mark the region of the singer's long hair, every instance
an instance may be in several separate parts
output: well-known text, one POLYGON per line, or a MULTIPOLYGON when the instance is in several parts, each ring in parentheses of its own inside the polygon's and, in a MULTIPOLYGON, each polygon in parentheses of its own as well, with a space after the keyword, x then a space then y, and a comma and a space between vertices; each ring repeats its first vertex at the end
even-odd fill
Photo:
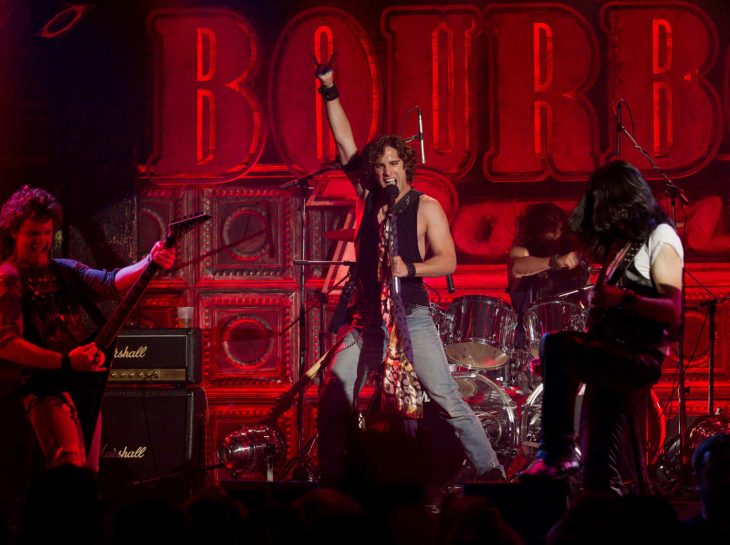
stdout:
POLYGON ((589 179, 586 191, 568 220, 569 227, 585 246, 585 250, 597 259, 604 260, 614 241, 637 242, 645 240, 658 224, 664 223, 673 224, 669 218, 656 201, 647 183, 637 168, 623 161, 613 161, 594 171, 589 179))
POLYGON ((59 230, 63 216, 61 204, 49 193, 45 190, 24 185, 12 194, 10 198, 4 203, 0 212, 0 258, 3 262, 15 252, 15 242, 12 235, 18 231, 25 220, 30 219, 40 221, 52 220, 54 231, 59 230))
POLYGON ((369 142, 363 149, 362 153, 367 166, 367 170, 369 178, 369 183, 372 189, 375 183, 374 172, 374 165, 384 152, 386 147, 393 147, 397 152, 399 157, 403 162, 408 183, 411 183, 415 175, 417 160, 415 150, 408 145, 402 137, 395 135, 382 135, 369 142))

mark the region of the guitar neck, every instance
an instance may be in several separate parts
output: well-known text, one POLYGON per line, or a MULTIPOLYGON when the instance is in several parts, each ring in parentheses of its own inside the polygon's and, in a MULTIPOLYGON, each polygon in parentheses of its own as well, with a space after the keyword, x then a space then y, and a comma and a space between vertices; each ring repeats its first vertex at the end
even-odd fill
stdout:
POLYGON ((133 285, 127 292, 97 335, 94 342, 103 350, 108 350, 112 345, 118 333, 126 322, 129 316, 148 287, 151 281, 159 270, 159 266, 153 260, 149 263, 133 285))

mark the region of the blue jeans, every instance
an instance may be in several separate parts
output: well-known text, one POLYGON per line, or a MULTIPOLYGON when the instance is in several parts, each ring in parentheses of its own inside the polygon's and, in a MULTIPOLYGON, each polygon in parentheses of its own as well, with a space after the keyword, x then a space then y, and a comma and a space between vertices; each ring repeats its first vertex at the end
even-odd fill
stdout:
MULTIPOLYGON (((320 470, 324 480, 336 480, 342 477, 346 445, 349 435, 356 425, 357 408, 356 401, 369 373, 383 364, 387 341, 387 333, 379 314, 365 319, 357 318, 349 328, 338 348, 330 367, 328 381, 320 399, 317 422, 319 434, 319 458, 320 470)), ((459 439, 467 457, 479 474, 501 465, 481 424, 469 405, 464 401, 450 372, 443 347, 430 315, 428 307, 416 305, 406 318, 413 346, 414 368, 423 387, 429 398, 439 406, 444 417, 451 426, 459 439)))

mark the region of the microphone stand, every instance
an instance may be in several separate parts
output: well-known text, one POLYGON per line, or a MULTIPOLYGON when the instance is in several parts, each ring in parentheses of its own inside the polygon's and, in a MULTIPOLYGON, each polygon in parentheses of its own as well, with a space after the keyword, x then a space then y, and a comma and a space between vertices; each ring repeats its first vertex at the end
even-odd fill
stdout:
MULTIPOLYGON (((689 459, 687 450, 686 399, 687 389, 685 383, 684 348, 685 314, 685 268, 683 264, 682 271, 681 304, 679 334, 677 354, 678 389, 679 424, 680 464, 682 468, 686 467, 689 459)), ((671 201, 672 218, 676 226, 677 223, 676 200, 680 200, 683 206, 690 202, 683 190, 677 186, 657 164, 651 156, 637 141, 631 132, 623 125, 619 116, 617 122, 617 159, 620 148, 619 144, 621 134, 625 134, 635 148, 643 155, 654 171, 660 174, 664 182, 666 194, 671 201)), ((620 99, 616 112, 620 114, 620 106, 624 99, 620 99)))
MULTIPOLYGON (((300 255, 302 260, 306 260, 307 228, 307 216, 306 203, 311 189, 309 181, 326 172, 341 168, 340 163, 326 166, 314 172, 282 184, 277 188, 284 190, 294 187, 298 187, 301 199, 300 213, 301 221, 301 236, 300 255)), ((300 298, 299 303, 299 352, 298 377, 302 377, 306 370, 307 335, 306 322, 306 313, 305 309, 306 301, 305 270, 301 266, 299 277, 300 298)), ((297 429, 297 443, 298 451, 302 448, 303 436, 303 395, 299 394, 297 402, 296 425, 297 429)))
MULTIPOLYGON (((329 361, 328 357, 332 348, 338 345, 341 339, 337 340, 328 351, 324 349, 324 327, 323 323, 324 307, 327 300, 327 296, 344 282, 350 278, 349 273, 325 291, 320 292, 320 299, 306 310, 306 314, 319 304, 320 308, 320 358, 312 367, 301 374, 298 382, 290 388, 289 395, 298 395, 298 401, 303 399, 304 393, 315 376, 323 377, 329 361)), ((285 462, 281 475, 283 479, 291 470, 293 480, 312 482, 316 480, 313 470, 307 460, 318 436, 316 431, 298 450, 297 455, 285 462)), ((318 266, 324 264, 330 265, 337 264, 342 264, 353 267, 354 262, 344 261, 315 261, 295 260, 294 264, 303 267, 307 265, 318 266)), ((278 415, 284 412, 290 407, 290 401, 277 408, 278 415)), ((280 334, 289 329, 301 319, 297 318, 285 327, 280 334)), ((299 428, 298 433, 299 438, 303 438, 303 428, 299 428)), ((274 420, 279 416, 275 415, 274 420)))

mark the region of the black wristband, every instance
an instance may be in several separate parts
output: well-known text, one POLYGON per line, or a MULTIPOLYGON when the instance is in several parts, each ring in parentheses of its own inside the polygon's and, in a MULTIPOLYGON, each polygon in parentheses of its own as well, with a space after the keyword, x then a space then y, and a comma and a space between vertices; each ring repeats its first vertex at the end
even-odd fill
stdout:
POLYGON ((551 270, 557 270, 561 268, 558 264, 559 254, 555 254, 550 258, 549 262, 549 266, 551 270))
POLYGON ((339 93, 337 88, 334 82, 331 87, 326 87, 321 84, 317 90, 322 97, 326 101, 332 101, 339 98, 339 93))
POLYGON ((60 370, 65 373, 68 373, 72 371, 72 369, 70 357, 68 353, 63 353, 61 357, 61 366, 60 370))
POLYGON ((405 263, 408 271, 407 277, 415 277, 416 275, 415 264, 411 262, 406 261, 405 263))

